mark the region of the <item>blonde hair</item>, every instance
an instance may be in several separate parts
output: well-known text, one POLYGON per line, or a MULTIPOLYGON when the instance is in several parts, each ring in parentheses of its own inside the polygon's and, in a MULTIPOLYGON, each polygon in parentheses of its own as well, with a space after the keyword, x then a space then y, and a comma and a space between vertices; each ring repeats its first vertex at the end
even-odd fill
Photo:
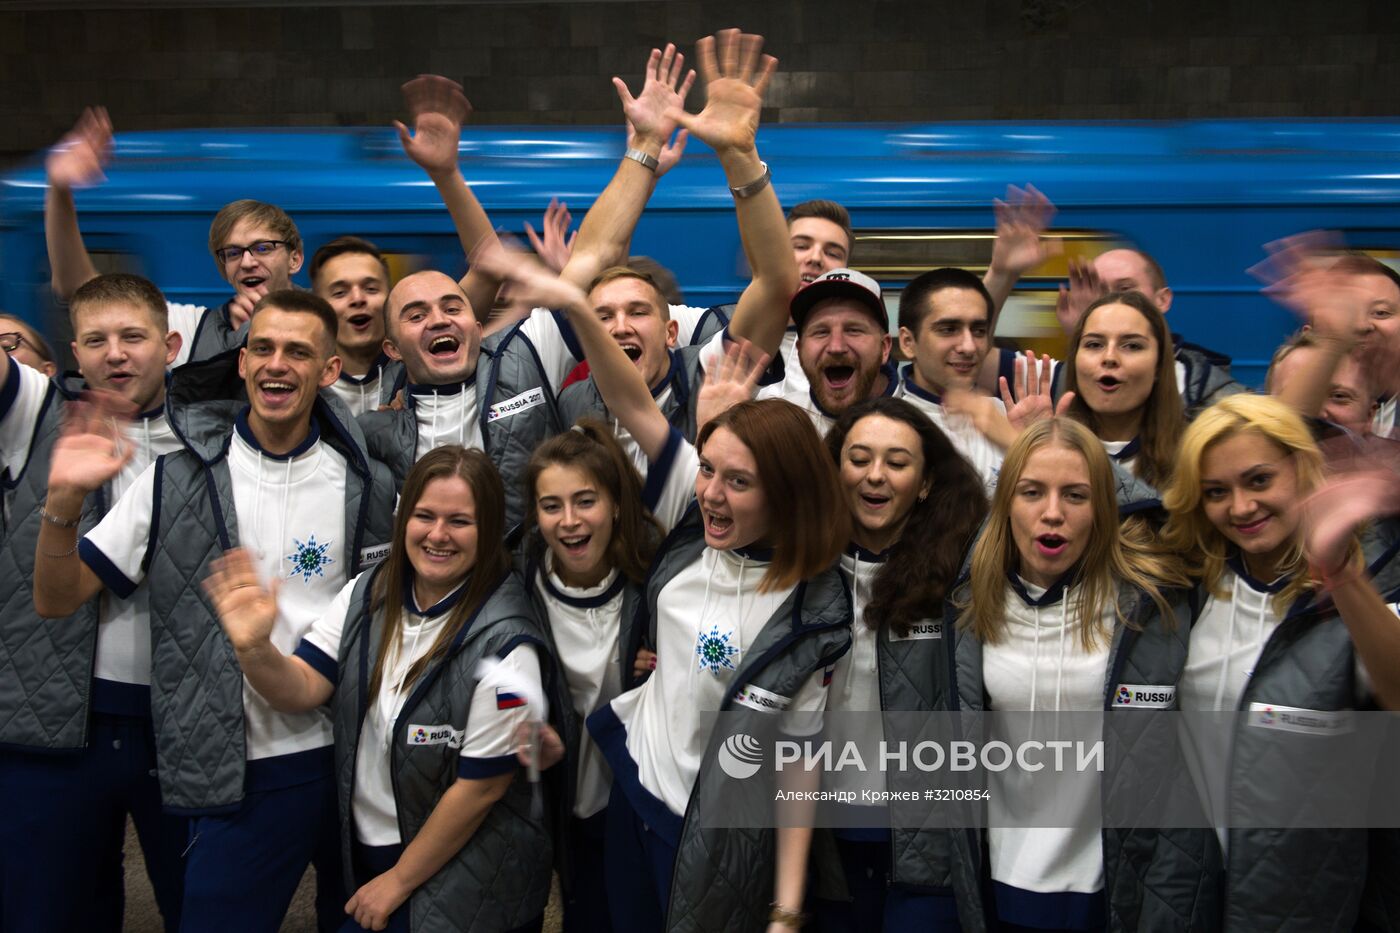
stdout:
MULTIPOLYGON (((1221 597, 1229 596, 1220 586, 1231 544, 1205 514, 1201 487, 1203 458, 1212 446, 1236 436, 1250 433, 1267 439, 1286 453, 1296 469, 1298 494, 1303 496, 1318 488, 1324 480, 1324 461, 1305 422, 1286 404, 1269 395, 1241 394, 1225 398, 1201 413, 1183 435, 1172 480, 1164 490, 1162 500, 1169 516, 1161 534, 1161 545, 1167 552, 1179 555, 1192 575, 1200 579, 1209 592, 1221 597)), ((1281 614, 1306 590, 1316 586, 1308 571, 1300 534, 1295 534, 1279 571, 1293 576, 1287 586, 1274 597, 1274 609, 1281 614)), ((1359 546, 1353 540, 1347 564, 1361 560, 1359 546)))
POLYGON ((1170 626, 1175 617, 1161 592, 1161 586, 1186 582, 1173 562, 1152 550, 1144 525, 1120 526, 1113 471, 1101 444, 1085 426, 1064 416, 1039 421, 1021 433, 1006 453, 986 525, 973 550, 969 583, 956 603, 962 611, 958 623, 984 643, 998 643, 1005 631, 1006 572, 1019 568, 1019 552, 1010 529, 1010 513, 1017 486, 1031 456, 1042 448, 1056 446, 1078 453, 1085 461, 1089 482, 1093 529, 1072 581, 1080 591, 1077 625, 1080 644, 1086 650, 1093 650, 1107 634, 1100 623, 1105 605, 1113 604, 1117 621, 1132 625, 1118 601, 1118 585, 1125 582, 1141 590, 1155 602, 1170 626))

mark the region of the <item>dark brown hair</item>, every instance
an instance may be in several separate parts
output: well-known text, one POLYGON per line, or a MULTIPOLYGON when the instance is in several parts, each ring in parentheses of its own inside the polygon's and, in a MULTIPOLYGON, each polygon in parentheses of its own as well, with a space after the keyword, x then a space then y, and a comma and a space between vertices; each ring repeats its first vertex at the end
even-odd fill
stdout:
POLYGON ((787 401, 771 399, 740 402, 705 424, 699 431, 695 448, 703 456, 704 445, 718 428, 730 430, 755 458, 759 484, 768 503, 768 535, 775 555, 759 585, 759 591, 769 592, 790 587, 827 569, 840 555, 850 537, 850 518, 837 472, 807 414, 787 401))
POLYGON ((317 317, 323 326, 326 335, 324 343, 328 356, 335 351, 338 322, 334 311, 326 300, 313 293, 294 288, 273 291, 263 296, 255 305, 250 319, 266 308, 270 308, 289 313, 310 313, 317 317))
POLYGON ((1068 413, 1097 433, 1099 429, 1096 416, 1082 400, 1077 381, 1076 357, 1090 317, 1099 308, 1113 304, 1121 304, 1131 308, 1144 317, 1157 343, 1158 356, 1153 387, 1145 403, 1139 435, 1140 447, 1133 472, 1143 480, 1159 488, 1169 481, 1181 435, 1185 425, 1185 412, 1177 384, 1172 336, 1162 313, 1150 299, 1138 291, 1110 292, 1094 301, 1080 318, 1071 336, 1064 387, 1065 391, 1076 393, 1068 413))
POLYGON ((246 219, 272 230, 278 239, 284 241, 289 252, 301 252, 303 247, 302 239, 296 225, 288 214, 277 205, 250 199, 241 199, 225 205, 216 215, 211 223, 208 247, 222 275, 224 267, 218 256, 218 251, 225 245, 225 241, 239 222, 246 219))
POLYGON ((903 399, 880 397, 859 402, 842 412, 824 439, 829 453, 839 469, 845 440, 856 424, 866 417, 881 416, 907 425, 917 434, 924 461, 922 481, 930 483, 929 495, 913 503, 899 538, 875 576, 873 599, 863 608, 863 620, 871 631, 885 624, 897 635, 906 636, 913 624, 923 619, 941 617, 943 604, 959 574, 966 548, 988 513, 988 501, 980 477, 953 446, 945 434, 920 411, 903 399))
POLYGON ((383 273, 386 286, 390 284, 390 271, 382 253, 376 245, 367 240, 354 236, 341 236, 326 243, 316 250, 309 263, 308 270, 311 281, 314 287, 320 269, 330 260, 343 255, 357 254, 370 256, 378 262, 383 273))
POLYGON ((641 583, 645 577, 655 550, 662 536, 661 526, 642 504, 642 480, 607 425, 592 418, 581 418, 573 430, 565 431, 546 440, 536 448, 526 468, 524 483, 529 506, 526 519, 527 547, 531 557, 539 558, 547 548, 537 530, 538 480, 548 466, 559 465, 579 469, 589 476, 611 500, 617 511, 607 551, 609 564, 633 583, 641 583))
POLYGON ((789 228, 794 221, 809 217, 814 217, 830 221, 842 229, 846 237, 847 253, 846 263, 849 264, 854 247, 854 238, 849 213, 845 207, 835 201, 824 199, 813 199, 795 204, 787 214, 786 221, 789 228))
POLYGON ((484 452, 450 444, 431 451, 418 460, 404 482, 395 517, 393 537, 385 565, 378 571, 371 590, 371 612, 383 611, 384 619, 367 700, 372 704, 384 677, 388 658, 400 640, 403 624, 403 595, 414 576, 406 551, 406 529, 411 516, 427 485, 438 478, 461 477, 472 490, 478 549, 466 579, 466 590, 452 610, 428 653, 412 665, 403 683, 413 684, 433 662, 444 656, 467 620, 485 602, 511 566, 505 543, 504 487, 494 464, 484 452))

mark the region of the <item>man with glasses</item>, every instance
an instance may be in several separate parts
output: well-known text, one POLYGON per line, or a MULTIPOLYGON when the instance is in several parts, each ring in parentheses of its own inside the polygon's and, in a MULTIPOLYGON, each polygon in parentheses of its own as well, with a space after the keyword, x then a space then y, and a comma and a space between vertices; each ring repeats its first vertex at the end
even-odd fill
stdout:
POLYGON ((58 373, 58 367, 52 350, 46 340, 36 331, 24 322, 10 315, 0 314, 0 348, 11 358, 38 371, 46 377, 51 378, 58 373))
MULTIPOLYGON (((215 217, 210 229, 209 248, 222 278, 235 289, 229 301, 216 308, 174 303, 168 304, 169 328, 183 337, 180 353, 173 365, 204 359, 242 345, 246 334, 246 324, 257 301, 269 292, 292 287, 290 277, 301 268, 303 257, 301 236, 291 218, 277 206, 253 200, 239 200, 226 205, 215 217)), ((61 303, 67 302, 79 287, 99 274, 83 242, 72 192, 76 188, 90 187, 106 181, 102 170, 111 157, 112 126, 103 108, 89 108, 74 127, 50 152, 46 160, 47 188, 45 204, 45 227, 53 293, 61 303)))

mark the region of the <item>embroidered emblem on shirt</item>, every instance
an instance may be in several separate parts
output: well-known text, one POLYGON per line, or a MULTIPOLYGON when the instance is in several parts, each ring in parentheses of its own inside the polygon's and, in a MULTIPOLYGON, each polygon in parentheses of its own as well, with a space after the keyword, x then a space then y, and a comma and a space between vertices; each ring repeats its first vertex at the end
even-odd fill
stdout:
POLYGON ((295 552, 285 558, 292 563, 292 569, 288 576, 293 577, 301 574, 304 582, 309 582, 312 576, 324 577, 323 567, 335 561, 326 555, 331 543, 317 544, 313 534, 305 544, 294 538, 295 552))
POLYGON ((716 626, 712 626, 710 633, 701 632, 695 648, 700 668, 709 670, 717 677, 723 669, 734 670, 736 665, 730 659, 738 653, 738 648, 729 644, 732 632, 721 635, 716 626))

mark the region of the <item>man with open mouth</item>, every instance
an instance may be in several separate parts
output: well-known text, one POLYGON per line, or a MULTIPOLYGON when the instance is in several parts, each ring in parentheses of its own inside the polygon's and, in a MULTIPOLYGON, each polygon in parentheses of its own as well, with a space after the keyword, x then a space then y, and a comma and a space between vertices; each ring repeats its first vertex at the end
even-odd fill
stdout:
POLYGON ((879 283, 862 273, 849 269, 838 269, 822 275, 795 295, 789 309, 798 329, 797 349, 801 365, 810 385, 806 392, 791 391, 783 397, 808 413, 819 433, 824 435, 841 413, 860 400, 894 394, 898 377, 890 360, 891 344, 888 315, 879 283))
POLYGON ((338 317, 337 354, 343 363, 340 376, 329 390, 343 401, 355 416, 375 410, 390 401, 403 371, 401 364, 390 359, 384 352, 384 310, 389 289, 389 270, 381 252, 373 243, 355 236, 344 236, 331 240, 316 250, 308 266, 314 292, 329 303, 338 317))
MULTIPOLYGON (((166 302, 170 329, 182 336, 180 351, 172 366, 208 358, 241 346, 246 338, 246 324, 257 302, 268 293, 292 287, 291 278, 303 265, 303 249, 301 236, 293 220, 278 206, 245 198, 223 206, 210 225, 209 249, 221 276, 234 290, 230 298, 215 309, 195 304, 166 302)), ((99 274, 82 238, 73 197, 74 188, 92 187, 106 180, 102 169, 111 158, 112 125, 103 107, 87 109, 74 127, 50 152, 46 161, 45 227, 53 293, 60 302, 67 302, 81 285, 99 274)))
POLYGON ((368 458, 355 423, 319 393, 338 376, 335 312, 312 293, 290 289, 264 296, 250 319, 247 346, 237 353, 183 366, 171 377, 167 416, 183 448, 162 457, 133 480, 100 523, 80 537, 77 519, 84 499, 119 472, 127 456, 121 428, 109 417, 84 417, 54 446, 43 525, 38 537, 33 578, 35 610, 44 617, 64 616, 102 592, 128 599, 143 593, 149 615, 149 691, 161 801, 167 810, 191 818, 183 859, 185 922, 207 923, 216 916, 225 929, 276 930, 309 862, 317 863, 319 925, 332 929, 343 917, 330 721, 323 710, 284 714, 247 686, 201 586, 215 557, 232 545, 248 549, 262 582, 280 586, 273 641, 294 646, 344 584, 388 550, 396 488, 388 468, 368 458))

